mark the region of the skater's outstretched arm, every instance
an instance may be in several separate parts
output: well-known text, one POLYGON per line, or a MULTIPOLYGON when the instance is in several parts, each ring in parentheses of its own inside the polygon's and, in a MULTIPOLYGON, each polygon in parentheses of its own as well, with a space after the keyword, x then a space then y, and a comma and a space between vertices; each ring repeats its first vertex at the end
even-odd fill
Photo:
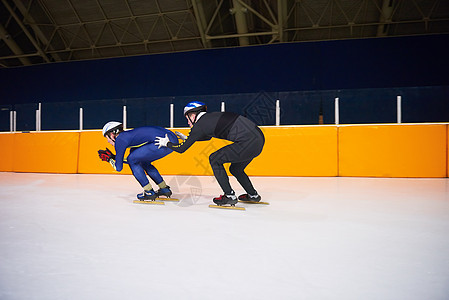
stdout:
POLYGON ((176 131, 175 132, 175 133, 178 137, 180 139, 183 141, 185 141, 187 138, 187 136, 186 136, 180 132, 176 131))
POLYGON ((156 137, 156 139, 155 144, 160 147, 163 146, 173 150, 179 153, 183 153, 184 152, 189 148, 197 141, 211 140, 209 139, 211 138, 204 134, 202 129, 196 126, 191 129, 191 130, 189 134, 183 142, 178 145, 176 145, 169 141, 167 135, 164 137, 156 137))

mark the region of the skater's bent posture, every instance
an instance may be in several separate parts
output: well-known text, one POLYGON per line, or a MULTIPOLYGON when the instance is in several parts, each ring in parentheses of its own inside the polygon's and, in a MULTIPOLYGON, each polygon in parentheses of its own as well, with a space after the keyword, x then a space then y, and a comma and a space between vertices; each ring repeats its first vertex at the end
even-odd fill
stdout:
POLYGON ((122 123, 111 121, 106 124, 103 128, 103 136, 107 138, 108 142, 115 147, 116 156, 108 149, 98 151, 100 158, 104 161, 109 161, 116 171, 120 172, 123 168, 123 162, 127 163, 130 167, 135 178, 143 188, 143 192, 137 195, 138 200, 153 200, 157 197, 163 195, 169 198, 172 193, 169 186, 168 187, 159 172, 151 163, 169 154, 173 151, 167 148, 160 148, 154 143, 156 136, 165 135, 174 144, 178 144, 178 138, 173 132, 161 127, 142 127, 131 130, 124 131, 122 123), (146 173, 160 188, 156 193, 153 189, 147 177, 146 173), (130 148, 130 153, 125 160, 124 156, 127 148, 130 148))
POLYGON ((248 119, 240 115, 229 112, 215 112, 207 113, 207 108, 205 104, 201 102, 195 101, 189 103, 184 109, 184 114, 191 129, 188 137, 186 137, 184 142, 178 145, 173 143, 167 134, 163 137, 157 137, 155 145, 166 147, 182 154, 185 151, 197 141, 204 141, 209 140, 213 137, 227 140, 235 142, 226 146, 211 154, 209 158, 214 175, 225 194, 212 200, 218 205, 230 204, 235 205, 239 200, 250 201, 260 201, 261 199, 244 170, 251 161, 262 152, 265 140, 262 132, 258 126, 248 119), (247 193, 242 195, 237 198, 233 190, 230 185, 228 176, 223 165, 225 163, 231 163, 229 170, 235 177, 247 193))

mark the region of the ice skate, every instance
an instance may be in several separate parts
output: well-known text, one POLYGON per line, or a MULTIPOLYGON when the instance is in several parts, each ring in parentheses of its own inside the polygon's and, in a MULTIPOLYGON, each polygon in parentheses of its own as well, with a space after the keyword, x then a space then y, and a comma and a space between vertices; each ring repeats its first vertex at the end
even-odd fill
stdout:
POLYGON ((144 190, 142 193, 137 194, 137 197, 139 201, 145 201, 149 200, 150 201, 154 201, 158 195, 152 188, 151 190, 147 191, 144 190))
POLYGON ((153 189, 149 191, 145 191, 145 190, 141 193, 137 195, 138 200, 134 200, 133 203, 146 204, 164 205, 165 204, 164 202, 156 201, 157 194, 153 189))
POLYGON ((210 208, 219 208, 226 209, 241 210, 245 210, 245 208, 243 207, 236 207, 235 204, 239 201, 233 192, 232 194, 228 194, 222 195, 219 197, 214 198, 213 201, 216 205, 209 205, 210 208))
POLYGON ((243 194, 238 197, 238 200, 244 202, 259 202, 261 200, 261 196, 257 194, 257 191, 255 195, 245 194, 243 194))
POLYGON ((221 195, 220 197, 213 198, 213 202, 216 204, 220 206, 224 206, 224 205, 228 204, 232 206, 236 206, 235 205, 238 201, 238 200, 234 193, 230 194, 221 195))
POLYGON ((238 197, 238 201, 242 203, 259 204, 263 204, 267 205, 270 203, 259 201, 261 200, 261 196, 257 194, 257 191, 255 195, 247 194, 243 194, 238 197))
POLYGON ((245 210, 245 208, 241 207, 236 207, 235 205, 238 201, 237 196, 236 198, 235 194, 233 190, 231 194, 226 194, 222 195, 219 197, 214 198, 213 201, 216 205, 209 205, 210 208, 217 208, 230 209, 241 210, 245 210))
POLYGON ((171 191, 169 186, 164 187, 166 188, 162 188, 157 191, 157 196, 158 198, 162 196, 164 196, 168 198, 170 198, 172 194, 172 191, 171 191))
POLYGON ((175 198, 171 198, 172 192, 169 186, 164 187, 166 188, 162 188, 157 191, 157 196, 156 200, 165 201, 179 201, 179 199, 175 198), (160 197, 163 196, 165 197, 160 197))

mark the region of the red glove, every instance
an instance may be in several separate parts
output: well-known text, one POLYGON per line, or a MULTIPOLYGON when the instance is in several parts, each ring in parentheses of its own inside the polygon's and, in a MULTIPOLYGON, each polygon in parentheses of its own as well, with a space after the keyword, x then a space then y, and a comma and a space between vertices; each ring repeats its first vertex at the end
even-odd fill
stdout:
POLYGON ((106 150, 98 150, 98 152, 99 156, 102 161, 109 161, 111 159, 115 159, 115 156, 107 147, 106 150))

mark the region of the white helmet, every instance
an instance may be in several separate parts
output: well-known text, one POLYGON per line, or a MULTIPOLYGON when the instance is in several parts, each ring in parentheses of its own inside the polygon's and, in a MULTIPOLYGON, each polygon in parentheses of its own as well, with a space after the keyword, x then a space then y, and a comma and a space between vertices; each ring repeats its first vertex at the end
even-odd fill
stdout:
POLYGON ((184 117, 187 113, 192 112, 199 112, 203 111, 205 112, 207 111, 207 107, 205 103, 198 101, 194 101, 189 103, 184 107, 184 117))
POLYGON ((111 122, 106 123, 103 128, 102 133, 103 131, 103 136, 106 136, 108 133, 113 132, 118 132, 123 130, 123 124, 119 122, 113 121, 109 121, 111 122))

